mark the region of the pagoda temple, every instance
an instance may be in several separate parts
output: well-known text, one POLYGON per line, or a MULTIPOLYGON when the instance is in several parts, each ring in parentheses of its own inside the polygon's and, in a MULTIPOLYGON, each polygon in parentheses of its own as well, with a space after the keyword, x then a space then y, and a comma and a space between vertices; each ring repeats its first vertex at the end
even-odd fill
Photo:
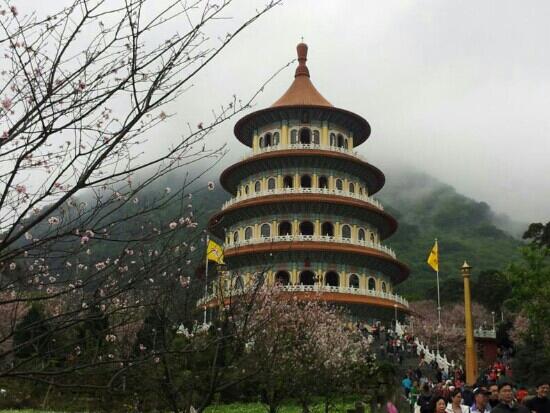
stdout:
POLYGON ((279 283, 284 291, 304 300, 321 300, 344 305, 360 316, 374 318, 381 314, 408 313, 408 302, 393 292, 394 286, 408 278, 409 270, 383 242, 396 231, 397 222, 373 196, 384 186, 384 174, 355 152, 355 148, 365 142, 371 131, 369 123, 362 116, 334 106, 320 94, 311 81, 309 70, 306 64, 308 48, 305 43, 297 45, 298 63, 292 85, 273 105, 245 116, 236 123, 234 132, 237 139, 252 150, 242 160, 224 170, 220 178, 221 186, 233 196, 209 222, 209 231, 224 242, 225 268, 212 295, 202 298, 200 305, 213 306, 217 302, 216 295, 237 296, 255 283, 260 273, 267 284, 279 283))

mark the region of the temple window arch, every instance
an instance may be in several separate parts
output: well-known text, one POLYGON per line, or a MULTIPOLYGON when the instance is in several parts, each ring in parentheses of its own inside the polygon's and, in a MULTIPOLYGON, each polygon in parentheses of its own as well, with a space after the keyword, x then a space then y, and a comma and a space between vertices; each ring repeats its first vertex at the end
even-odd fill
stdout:
POLYGON ((233 242, 236 243, 239 241, 239 233, 238 231, 234 231, 233 234, 233 242))
POLYGON ((275 283, 281 285, 288 285, 290 282, 290 274, 286 271, 278 271, 275 275, 275 283))
POLYGON ((328 189, 328 178, 325 176, 320 176, 318 180, 319 188, 328 189))
POLYGON ((283 178, 283 187, 286 188, 293 188, 293 177, 289 175, 288 175, 283 178))
POLYGON ((246 227, 244 234, 245 240, 249 240, 252 239, 253 233, 253 228, 249 226, 250 227, 246 227))
POLYGON ((277 146, 279 144, 280 140, 280 136, 279 132, 274 132, 273 135, 272 145, 275 146, 277 146))
POLYGON ((246 195, 248 195, 250 191, 249 185, 247 185, 249 184, 245 185, 244 191, 246 195))
POLYGON ((343 148, 345 146, 344 141, 345 143, 345 140, 342 134, 338 134, 337 137, 337 145, 339 148, 343 148))
POLYGON ((290 222, 286 221, 283 221, 279 223, 278 228, 278 235, 281 236, 291 235, 292 231, 292 227, 290 222))
POLYGON ((311 286, 315 284, 315 275, 316 274, 311 271, 307 270, 300 272, 299 279, 299 283, 302 285, 307 285, 311 286))
POLYGON ((349 278, 349 287, 352 288, 358 289, 359 287, 359 278, 357 274, 351 274, 349 278))
POLYGON ((341 191, 342 189, 343 191, 343 183, 342 179, 338 178, 337 180, 336 178, 335 185, 336 189, 341 191))
POLYGON ((360 185, 358 189, 359 195, 363 195, 363 189, 360 185))
POLYGON ((340 278, 338 273, 334 271, 328 271, 325 275, 325 285, 334 287, 338 287, 339 285, 339 280, 340 278))
POLYGON ((301 128, 300 131, 299 140, 300 138, 300 144, 304 144, 307 145, 311 144, 311 130, 308 128, 301 128))
POLYGON ((300 186, 303 188, 311 188, 312 186, 312 180, 310 175, 302 175, 300 181, 300 186))
POLYGON ((271 235, 271 225, 267 223, 265 223, 261 225, 260 229, 260 233, 261 237, 266 238, 270 237, 271 235))
POLYGON ((321 234, 322 236, 326 236, 333 237, 334 235, 334 227, 332 223, 330 222, 324 222, 321 226, 321 234))
POLYGON ((341 233, 342 238, 347 239, 351 239, 351 228, 349 225, 345 224, 342 226, 341 233))
POLYGON ((358 240, 361 241, 365 241, 366 237, 366 233, 364 229, 362 228, 361 227, 358 231, 358 240))
POLYGON ((267 184, 268 190, 275 190, 276 188, 276 179, 273 177, 272 177, 268 179, 267 184))
POLYGON ((382 282, 381 287, 382 292, 386 293, 387 291, 387 286, 385 282, 382 282))
POLYGON ((371 232, 370 235, 370 240, 373 244, 375 241, 375 237, 374 233, 371 232))
POLYGON ((254 190, 257 194, 258 193, 261 191, 261 183, 260 181, 256 181, 254 186, 254 190))
POLYGON ((368 289, 369 290, 373 291, 376 290, 376 282, 374 278, 373 277, 369 277, 367 285, 368 289))
POLYGON ((355 184, 353 183, 349 183, 349 192, 351 193, 355 193, 355 184))
POLYGON ((292 129, 294 130, 291 130, 290 137, 291 138, 290 140, 291 144, 297 144, 298 142, 298 131, 296 129, 292 129))
POLYGON ((314 130, 313 133, 313 142, 311 142, 315 145, 319 145, 320 143, 320 134, 318 130, 314 130))
POLYGON ((262 148, 264 147, 264 138, 265 137, 261 136, 259 138, 259 147, 262 148))
POLYGON ((337 143, 336 136, 334 133, 330 133, 330 146, 336 146, 337 143))
POLYGON ((301 222, 299 226, 299 230, 301 235, 305 235, 309 236, 310 235, 314 235, 314 224, 309 221, 303 221, 305 222, 301 222))
POLYGON ((264 145, 265 147, 269 147, 272 146, 272 137, 271 133, 266 133, 264 137, 264 145))

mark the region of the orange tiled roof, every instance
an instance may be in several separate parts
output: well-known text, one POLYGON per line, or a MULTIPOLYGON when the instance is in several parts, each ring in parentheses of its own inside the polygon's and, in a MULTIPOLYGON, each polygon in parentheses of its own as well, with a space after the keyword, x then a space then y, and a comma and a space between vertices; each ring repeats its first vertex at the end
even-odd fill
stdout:
POLYGON ((306 44, 301 43, 297 45, 298 60, 299 64, 295 73, 295 79, 289 88, 282 97, 277 100, 271 107, 294 106, 316 106, 333 107, 333 105, 324 98, 317 90, 312 83, 310 79, 309 71, 306 65, 308 48, 306 44))

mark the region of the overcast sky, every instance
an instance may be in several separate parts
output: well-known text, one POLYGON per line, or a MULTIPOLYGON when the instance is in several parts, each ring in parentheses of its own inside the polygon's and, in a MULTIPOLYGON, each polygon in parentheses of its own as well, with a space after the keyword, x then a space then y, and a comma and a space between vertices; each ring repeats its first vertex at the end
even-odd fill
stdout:
MULTIPOLYGON (((333 105, 355 112, 366 118, 372 126, 372 136, 358 149, 373 164, 387 171, 398 165, 410 165, 456 187, 459 192, 490 204, 496 212, 505 213, 520 221, 550 221, 550 23, 550 1, 379 1, 287 0, 240 35, 194 82, 195 87, 171 107, 178 115, 159 133, 155 132, 155 145, 180 131, 180 125, 207 119, 211 109, 229 100, 233 92, 246 97, 279 68, 295 57, 295 47, 302 37, 309 47, 308 65, 314 85, 333 105)), ((256 109, 268 106, 281 96, 293 80, 294 64, 271 82, 257 101, 256 109)), ((223 162, 225 167, 248 151, 231 134, 235 120, 219 129, 212 137, 214 142, 230 142, 231 153, 223 162)), ((230 14, 237 22, 264 2, 238 1, 230 14)), ((218 34, 223 35, 229 23, 221 22, 218 34)))

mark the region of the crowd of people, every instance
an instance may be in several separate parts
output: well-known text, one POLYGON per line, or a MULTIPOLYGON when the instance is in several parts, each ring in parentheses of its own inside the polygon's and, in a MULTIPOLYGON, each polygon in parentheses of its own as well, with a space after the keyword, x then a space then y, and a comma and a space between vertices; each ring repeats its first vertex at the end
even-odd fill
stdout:
POLYGON ((550 380, 540 380, 536 385, 533 393, 529 393, 527 389, 515 388, 513 382, 503 377, 498 383, 491 383, 487 386, 481 385, 472 389, 466 386, 456 387, 449 383, 438 384, 432 387, 428 384, 423 385, 420 395, 409 390, 407 398, 410 402, 412 412, 417 413, 537 413, 550 413, 550 399, 548 398, 550 390, 550 380))
MULTIPOLYGON (((410 406, 411 413, 550 413, 550 378, 542 379, 532 389, 514 386, 509 351, 505 349, 499 349, 498 359, 480 374, 477 384, 471 387, 466 385, 464 372, 459 368, 449 371, 440 368, 435 361, 427 363, 422 353, 417 354, 417 345, 412 335, 407 333, 400 334, 378 323, 370 326, 357 325, 372 343, 376 343, 378 354, 402 366, 404 358, 416 358, 418 366, 408 369, 401 382, 404 397, 410 406)), ((388 413, 397 413, 393 402, 388 402, 386 409, 388 413)))

